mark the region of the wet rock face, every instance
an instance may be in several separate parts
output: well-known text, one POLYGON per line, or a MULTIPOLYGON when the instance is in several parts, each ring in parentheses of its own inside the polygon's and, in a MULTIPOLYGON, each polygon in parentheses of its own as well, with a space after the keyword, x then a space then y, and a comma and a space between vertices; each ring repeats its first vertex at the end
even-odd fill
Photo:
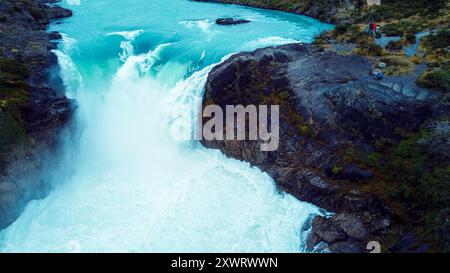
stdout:
POLYGON ((409 98, 381 83, 370 75, 371 63, 363 57, 345 55, 323 51, 311 45, 303 44, 292 44, 282 46, 259 49, 253 52, 237 54, 213 69, 210 74, 206 85, 204 105, 216 104, 225 109, 225 105, 280 105, 280 144, 278 150, 271 152, 260 152, 260 141, 201 141, 206 147, 221 149, 226 155, 247 161, 270 174, 275 180, 280 189, 287 191, 301 200, 313 203, 329 211, 339 213, 330 221, 324 218, 314 222, 314 237, 310 241, 327 243, 330 249, 336 251, 362 251, 369 240, 383 234, 389 226, 379 224, 391 222, 389 208, 376 196, 356 190, 350 190, 339 181, 344 180, 355 185, 371 183, 372 171, 346 159, 350 151, 370 152, 378 139, 399 139, 398 130, 416 130, 432 113, 431 101, 409 98))
MULTIPOLYGON (((21 135, 15 137, 24 139, 8 145, 8 150, 0 145, 0 229, 6 227, 14 221, 28 201, 45 196, 49 186, 42 174, 43 162, 50 162, 49 158, 54 158, 59 136, 63 129, 69 122, 76 107, 74 101, 67 99, 64 93, 64 87, 59 76, 59 69, 56 56, 50 51, 57 46, 49 40, 61 39, 61 35, 56 32, 49 33, 45 32, 50 20, 71 16, 71 11, 57 6, 48 7, 46 3, 55 3, 59 1, 34 0, 24 1, 5 0, 0 2, 0 32, 9 34, 0 38, 0 61, 4 63, 11 63, 20 68, 27 71, 27 77, 23 80, 15 82, 11 87, 26 93, 26 99, 12 97, 3 91, 4 81, 9 78, 16 79, 11 75, 2 74, 0 94, 0 100, 21 101, 14 106, 13 113, 17 123, 22 125, 21 135)), ((0 114, 0 126, 3 120, 0 114)))

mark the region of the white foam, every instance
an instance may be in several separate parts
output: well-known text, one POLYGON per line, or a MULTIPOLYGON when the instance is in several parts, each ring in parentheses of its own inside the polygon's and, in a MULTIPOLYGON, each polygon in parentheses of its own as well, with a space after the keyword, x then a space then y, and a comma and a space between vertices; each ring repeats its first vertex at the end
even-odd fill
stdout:
POLYGON ((207 20, 195 20, 191 21, 181 21, 180 24, 191 30, 195 28, 197 28, 199 29, 206 34, 212 34, 211 29, 210 29, 213 23, 211 21, 207 20))
POLYGON ((247 43, 244 46, 245 49, 252 49, 257 48, 270 46, 274 46, 292 43, 297 43, 301 41, 289 38, 285 38, 277 36, 272 36, 270 37, 265 37, 254 40, 247 43))
MULTIPOLYGON (((166 48, 172 44, 168 43, 164 44, 159 44, 154 50, 150 50, 147 54, 134 55, 130 55, 124 60, 124 64, 117 72, 116 76, 122 79, 126 79, 130 80, 135 79, 139 77, 148 76, 155 62, 159 60, 159 54, 166 48)), ((120 58, 123 59, 126 55, 120 55, 120 58)), ((133 50, 128 51, 132 52, 133 50)))
POLYGON ((144 32, 143 30, 139 29, 140 30, 126 31, 112 32, 107 34, 107 36, 112 36, 116 35, 121 36, 125 38, 125 40, 121 42, 120 46, 122 50, 122 53, 120 53, 120 58, 122 62, 125 62, 128 58, 134 54, 134 49, 132 43, 136 38, 144 32))
POLYGON ((66 0, 67 4, 71 6, 80 6, 81 4, 81 0, 66 0))
POLYGON ((58 58, 58 64, 60 65, 61 69, 65 71, 62 75, 63 82, 66 88, 66 96, 73 99, 73 94, 83 86, 83 79, 72 60, 65 52, 58 50, 52 50, 58 58))

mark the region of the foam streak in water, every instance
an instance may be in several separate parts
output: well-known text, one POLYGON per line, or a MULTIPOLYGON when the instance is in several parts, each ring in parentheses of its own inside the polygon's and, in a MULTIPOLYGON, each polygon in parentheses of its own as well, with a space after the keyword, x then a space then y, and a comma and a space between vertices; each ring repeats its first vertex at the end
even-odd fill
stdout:
POLYGON ((128 31, 116 32, 108 33, 107 36, 117 35, 125 38, 125 40, 121 42, 120 46, 123 51, 120 55, 120 57, 121 61, 125 62, 130 55, 131 57, 134 53, 134 49, 132 43, 137 36, 141 35, 144 31, 142 30, 137 30, 133 31, 128 31))

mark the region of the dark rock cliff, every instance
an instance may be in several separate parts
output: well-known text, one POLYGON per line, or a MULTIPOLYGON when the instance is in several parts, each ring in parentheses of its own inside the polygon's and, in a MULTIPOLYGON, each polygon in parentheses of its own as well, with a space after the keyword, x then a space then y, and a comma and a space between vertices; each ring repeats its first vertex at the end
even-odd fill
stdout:
POLYGON ((403 93, 401 88, 395 88, 395 78, 378 81, 370 75, 371 63, 362 56, 342 55, 305 44, 292 44, 284 46, 272 47, 235 55, 211 71, 206 85, 204 105, 216 104, 225 109, 225 105, 280 105, 280 144, 278 150, 271 152, 260 152, 260 141, 202 141, 206 147, 219 149, 229 156, 249 162, 270 174, 281 189, 303 200, 314 204, 336 214, 332 218, 318 217, 312 222, 313 231, 308 243, 311 250, 318 242, 326 242, 332 252, 362 252, 370 240, 385 242, 386 235, 394 230, 399 237, 404 232, 397 213, 375 188, 381 187, 377 179, 382 172, 368 164, 362 158, 380 151, 380 142, 387 140, 392 143, 399 143, 407 132, 416 132, 426 120, 447 116, 449 111, 436 103, 432 93, 403 93))
POLYGON ((49 33, 45 31, 49 23, 53 20, 71 16, 72 11, 53 5, 47 5, 58 1, 30 0, 17 1, 9 0, 1 0, 0 5, 0 64, 1 68, 0 79, 0 229, 8 226, 19 214, 28 201, 43 196, 49 186, 41 172, 45 163, 54 159, 60 133, 70 119, 75 108, 75 103, 66 98, 62 81, 59 76, 59 71, 56 55, 50 51, 56 48, 56 44, 50 40, 61 38, 57 33, 49 33))

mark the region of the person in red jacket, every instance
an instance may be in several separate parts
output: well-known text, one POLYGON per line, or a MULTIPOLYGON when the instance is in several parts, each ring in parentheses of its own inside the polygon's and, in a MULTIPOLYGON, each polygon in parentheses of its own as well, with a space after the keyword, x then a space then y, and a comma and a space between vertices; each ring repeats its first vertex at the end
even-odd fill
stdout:
POLYGON ((377 30, 377 24, 375 23, 373 23, 371 24, 372 28, 372 36, 375 38, 377 30))

